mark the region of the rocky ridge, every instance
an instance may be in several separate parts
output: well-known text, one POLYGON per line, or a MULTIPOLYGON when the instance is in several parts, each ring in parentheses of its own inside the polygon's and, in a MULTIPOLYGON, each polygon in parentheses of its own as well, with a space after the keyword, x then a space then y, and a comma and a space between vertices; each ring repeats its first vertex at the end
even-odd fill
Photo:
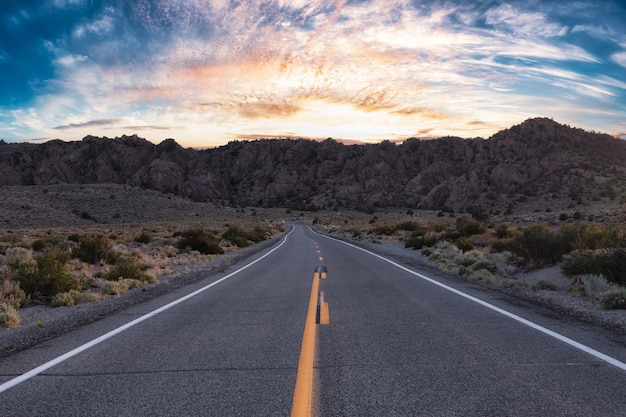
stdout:
POLYGON ((0 142, 0 185, 94 184, 99 183, 125 184, 190 197, 198 201, 227 201, 232 205, 266 207, 290 207, 296 209, 338 209, 342 207, 368 210, 374 207, 403 207, 449 211, 479 211, 496 214, 510 211, 518 202, 530 200, 573 204, 605 198, 616 199, 626 195, 626 142, 608 135, 589 132, 556 123, 550 119, 536 118, 502 131, 487 139, 466 139, 451 137, 429 140, 411 138, 397 145, 387 141, 378 144, 346 145, 331 139, 323 141, 270 139, 250 142, 233 141, 219 148, 200 150, 182 147, 170 138, 157 145, 136 136, 125 136, 113 139, 89 136, 77 142, 52 141, 41 144, 0 142))

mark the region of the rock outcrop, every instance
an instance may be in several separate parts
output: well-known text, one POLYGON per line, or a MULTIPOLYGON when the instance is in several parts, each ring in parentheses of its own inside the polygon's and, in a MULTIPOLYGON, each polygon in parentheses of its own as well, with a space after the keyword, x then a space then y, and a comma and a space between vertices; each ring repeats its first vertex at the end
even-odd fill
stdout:
POLYGON ((432 140, 408 139, 398 145, 387 142, 363 145, 345 145, 331 139, 320 142, 305 140, 264 140, 249 142, 234 141, 218 148, 203 150, 183 148, 171 138, 157 145, 136 136, 128 136, 112 139, 89 136, 78 142, 51 141, 41 144, 0 144, 0 185, 115 183, 127 184, 190 197, 197 200, 222 200, 238 205, 308 209, 345 207, 363 209, 388 206, 451 210, 502 211, 520 199, 568 199, 579 201, 606 197, 620 198, 626 178, 626 142, 607 135, 592 133, 559 124, 549 119, 540 118, 528 120, 485 139, 444 138, 432 140))

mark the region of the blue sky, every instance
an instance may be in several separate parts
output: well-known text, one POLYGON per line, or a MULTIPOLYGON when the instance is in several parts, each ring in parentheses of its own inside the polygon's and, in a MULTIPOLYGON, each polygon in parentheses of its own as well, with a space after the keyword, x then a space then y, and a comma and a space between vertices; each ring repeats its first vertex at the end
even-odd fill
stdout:
POLYGON ((531 117, 551 117, 561 123, 620 136, 626 134, 626 6, 623 1, 515 1, 323 0, 313 1, 291 0, 24 0, 0 2, 0 137, 7 141, 79 140, 88 134, 111 137, 135 133, 157 143, 169 137, 186 146, 207 147, 221 145, 231 140, 264 137, 328 137, 364 141, 443 136, 486 137, 531 117))

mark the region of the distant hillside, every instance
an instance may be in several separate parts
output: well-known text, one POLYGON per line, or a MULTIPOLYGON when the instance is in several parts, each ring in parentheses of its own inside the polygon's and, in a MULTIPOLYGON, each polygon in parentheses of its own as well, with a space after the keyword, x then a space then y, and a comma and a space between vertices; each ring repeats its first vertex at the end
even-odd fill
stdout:
POLYGON ((465 139, 449 137, 432 140, 408 139, 398 146, 389 142, 363 145, 345 145, 331 139, 321 142, 306 140, 265 140, 250 142, 232 142, 219 148, 204 150, 186 149, 169 139, 157 145, 133 135, 112 139, 88 136, 79 142, 52 141, 41 144, 0 144, 0 185, 115 183, 130 185, 187 196, 197 200, 223 200, 235 205, 313 209, 319 208, 338 209, 342 207, 368 210, 374 207, 392 206, 444 210, 479 210, 486 213, 504 212, 517 202, 530 199, 581 202, 593 200, 622 198, 626 193, 626 142, 607 135, 592 133, 559 124, 549 119, 536 118, 502 131, 487 139, 465 139))

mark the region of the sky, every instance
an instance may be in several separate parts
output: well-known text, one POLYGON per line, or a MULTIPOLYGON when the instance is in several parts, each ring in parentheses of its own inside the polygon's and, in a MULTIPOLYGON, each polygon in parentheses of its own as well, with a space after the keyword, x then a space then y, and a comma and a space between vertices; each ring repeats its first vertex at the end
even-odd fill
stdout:
POLYGON ((558 0, 490 1, 350 0, 0 0, 0 138, 7 142, 39 142, 53 139, 79 140, 88 135, 112 137, 136 134, 156 143, 170 137, 185 147, 215 147, 231 141, 272 137, 334 138, 367 142, 448 136, 486 137, 533 117, 547 117, 576 127, 626 137, 626 3, 622 0, 564 1, 558 0))

